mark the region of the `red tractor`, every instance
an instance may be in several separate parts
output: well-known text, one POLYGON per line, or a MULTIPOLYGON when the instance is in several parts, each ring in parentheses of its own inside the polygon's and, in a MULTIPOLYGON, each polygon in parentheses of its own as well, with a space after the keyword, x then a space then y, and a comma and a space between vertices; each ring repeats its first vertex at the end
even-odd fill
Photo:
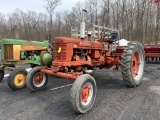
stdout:
POLYGON ((79 113, 84 113, 88 111, 93 105, 96 97, 96 90, 97 92, 96 82, 93 76, 90 76, 95 72, 96 68, 101 68, 99 69, 105 68, 107 69, 112 68, 116 70, 121 69, 122 75, 123 80, 125 81, 127 86, 131 87, 135 87, 140 85, 143 76, 144 68, 144 50, 142 45, 138 42, 133 42, 129 43, 127 47, 124 50, 122 56, 116 52, 116 49, 113 49, 117 46, 114 44, 118 39, 118 33, 111 33, 109 37, 106 36, 105 32, 101 32, 101 38, 97 41, 91 41, 89 37, 89 39, 85 39, 85 25, 84 18, 85 10, 83 10, 83 20, 81 23, 81 28, 80 33, 81 39, 58 37, 54 38, 51 43, 53 48, 54 61, 52 61, 52 66, 37 67, 32 69, 28 74, 26 80, 27 86, 33 91, 37 91, 43 89, 47 85, 48 79, 48 75, 62 77, 62 78, 71 79, 75 80, 70 91, 70 100, 74 110, 79 113))

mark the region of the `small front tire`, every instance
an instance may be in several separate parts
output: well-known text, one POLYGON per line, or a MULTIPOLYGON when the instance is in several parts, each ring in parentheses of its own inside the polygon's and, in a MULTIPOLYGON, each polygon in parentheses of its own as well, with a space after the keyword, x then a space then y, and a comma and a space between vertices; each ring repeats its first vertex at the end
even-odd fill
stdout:
POLYGON ((40 72, 41 67, 36 67, 32 69, 28 74, 26 78, 26 81, 27 87, 33 91, 38 91, 42 89, 44 89, 48 82, 48 76, 47 75, 40 72))
POLYGON ((23 68, 19 68, 17 69, 16 69, 10 73, 10 74, 7 80, 7 83, 10 88, 15 91, 16 90, 18 90, 24 88, 26 85, 26 77, 28 72, 23 68))
POLYGON ((70 99, 73 109, 78 113, 85 113, 92 108, 93 105, 96 97, 96 93, 97 89, 95 80, 91 75, 87 74, 82 74, 84 75, 81 75, 77 78, 73 84, 71 89, 70 92, 70 99))

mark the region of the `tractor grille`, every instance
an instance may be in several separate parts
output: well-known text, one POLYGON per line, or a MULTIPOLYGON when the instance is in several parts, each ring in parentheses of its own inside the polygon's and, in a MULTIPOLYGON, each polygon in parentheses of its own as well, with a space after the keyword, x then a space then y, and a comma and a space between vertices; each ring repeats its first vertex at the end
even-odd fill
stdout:
POLYGON ((13 45, 4 45, 4 58, 5 60, 9 59, 13 59, 13 45))
POLYGON ((67 60, 66 59, 66 55, 67 53, 66 49, 67 47, 66 43, 54 43, 54 51, 53 49, 54 53, 53 51, 54 55, 54 60, 63 61, 67 60), (61 51, 59 53, 58 51, 61 47, 61 51))

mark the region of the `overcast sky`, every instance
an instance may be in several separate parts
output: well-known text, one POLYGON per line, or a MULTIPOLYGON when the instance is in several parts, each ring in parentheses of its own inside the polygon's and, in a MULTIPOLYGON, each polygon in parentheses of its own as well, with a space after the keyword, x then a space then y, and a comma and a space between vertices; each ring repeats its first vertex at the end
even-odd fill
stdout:
MULTIPOLYGON (((12 12, 17 8, 21 9, 22 11, 26 12, 30 10, 37 12, 41 12, 45 13, 46 11, 44 7, 44 0, 0 0, 0 12, 6 14, 12 12)), ((61 12, 65 10, 71 10, 77 2, 83 2, 86 0, 60 0, 63 2, 61 2, 62 4, 57 7, 55 11, 61 11, 61 12)))

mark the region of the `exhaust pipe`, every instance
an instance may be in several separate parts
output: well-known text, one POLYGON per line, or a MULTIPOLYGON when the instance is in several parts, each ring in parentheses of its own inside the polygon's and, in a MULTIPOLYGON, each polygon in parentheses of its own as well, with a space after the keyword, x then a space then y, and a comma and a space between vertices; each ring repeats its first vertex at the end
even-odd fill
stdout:
POLYGON ((15 39, 20 39, 20 30, 19 32, 20 29, 18 24, 16 24, 15 27, 15 39))
POLYGON ((83 39, 85 38, 85 13, 87 13, 87 10, 83 9, 82 12, 82 20, 80 24, 80 38, 83 39))

